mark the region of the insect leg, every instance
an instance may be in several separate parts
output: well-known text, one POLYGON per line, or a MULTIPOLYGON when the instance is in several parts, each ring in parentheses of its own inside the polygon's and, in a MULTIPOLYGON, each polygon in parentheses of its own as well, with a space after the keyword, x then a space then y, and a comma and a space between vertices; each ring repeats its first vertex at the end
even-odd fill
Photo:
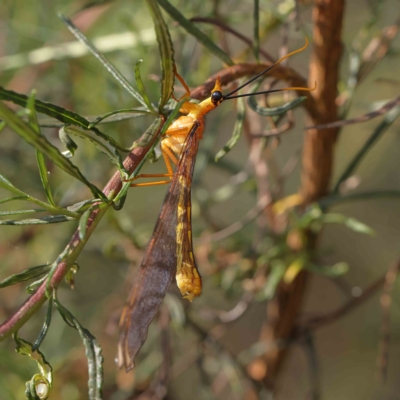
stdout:
POLYGON ((174 73, 176 77, 182 85, 186 91, 184 95, 182 95, 178 100, 173 94, 172 96, 174 99, 175 100, 179 102, 181 100, 186 97, 190 97, 190 90, 188 86, 183 78, 177 71, 176 65, 174 62, 174 73))
POLYGON ((169 184, 174 174, 172 163, 177 166, 178 162, 178 158, 174 154, 180 155, 182 147, 186 139, 188 132, 191 127, 191 124, 184 124, 186 125, 175 127, 171 127, 167 130, 165 138, 161 140, 161 152, 168 172, 164 174, 142 174, 138 175, 131 180, 135 180, 141 178, 149 178, 164 177, 170 179, 154 182, 134 183, 129 186, 134 187, 139 187, 169 184))

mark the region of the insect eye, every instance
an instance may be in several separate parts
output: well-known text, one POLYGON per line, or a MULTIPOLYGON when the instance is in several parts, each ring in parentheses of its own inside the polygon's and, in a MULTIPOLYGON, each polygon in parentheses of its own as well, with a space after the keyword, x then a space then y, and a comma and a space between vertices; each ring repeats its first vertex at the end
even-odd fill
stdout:
POLYGON ((220 105, 218 104, 222 101, 223 97, 222 93, 219 91, 214 91, 211 96, 211 100, 214 105, 220 105))

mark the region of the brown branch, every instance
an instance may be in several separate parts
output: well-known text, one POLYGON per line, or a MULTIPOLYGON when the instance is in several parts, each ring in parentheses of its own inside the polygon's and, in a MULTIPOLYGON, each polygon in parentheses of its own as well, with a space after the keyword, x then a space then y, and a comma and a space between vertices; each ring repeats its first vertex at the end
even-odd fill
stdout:
MULTIPOLYGON (((245 76, 253 76, 258 74, 273 64, 269 62, 264 62, 259 64, 253 63, 243 63, 228 67, 213 75, 202 85, 198 87, 191 92, 191 97, 195 99, 201 100, 205 98, 209 95, 215 84, 215 80, 220 77, 222 86, 225 86, 234 81, 245 76)), ((307 87, 307 80, 292 68, 280 65, 276 65, 266 76, 287 82, 289 86, 300 87, 307 87)), ((303 103, 308 113, 312 118, 316 118, 318 115, 316 111, 317 107, 314 97, 310 94, 313 92, 298 91, 298 96, 306 96, 307 100, 303 103)), ((315 81, 310 85, 314 86, 315 81)))
POLYGON ((395 107, 400 105, 400 95, 394 99, 387 102, 380 108, 376 110, 366 114, 362 116, 351 119, 345 120, 341 120, 320 125, 309 126, 304 129, 327 129, 338 128, 352 124, 360 123, 365 122, 382 115, 390 111, 395 107))
MULTIPOLYGON (((78 256, 82 248, 94 230, 107 208, 94 210, 89 217, 87 224, 85 241, 81 241, 79 237, 79 229, 76 230, 66 248, 69 254, 67 261, 63 261, 58 264, 51 280, 51 287, 55 288, 60 284, 78 256)), ((47 282, 45 281, 20 307, 10 318, 0 325, 0 341, 3 340, 22 326, 30 317, 34 313, 39 309, 46 300, 46 288, 47 282)), ((133 150, 124 161, 124 165, 128 172, 132 172, 137 167, 149 150, 152 144, 152 142, 145 147, 138 147, 133 150)), ((121 189, 122 184, 119 172, 116 172, 106 185, 103 191, 106 196, 114 197, 121 189)))
MULTIPOLYGON (((311 57, 309 82, 312 87, 316 81, 317 85, 316 90, 310 93, 305 105, 313 125, 323 124, 337 120, 338 112, 336 103, 337 91, 337 84, 339 77, 339 63, 342 51, 341 38, 341 32, 344 9, 344 0, 315 0, 313 12, 314 29, 313 34, 313 51, 311 57)), ((334 146, 338 130, 323 130, 318 131, 314 129, 306 132, 304 143, 302 160, 303 164, 301 192, 306 205, 322 196, 326 193, 331 178, 333 163, 334 146)), ((261 340, 271 344, 286 342, 292 335, 296 318, 302 303, 308 279, 307 273, 303 271, 299 273, 295 280, 289 285, 281 283, 277 290, 275 299, 267 305, 267 321, 262 329, 261 340)), ((286 348, 281 348, 277 345, 271 345, 263 356, 254 361, 265 364, 265 373, 261 380, 269 387, 273 387, 276 377, 286 353, 286 348)), ((310 251, 315 245, 315 238, 309 237, 309 244, 310 251)))
POLYGON ((387 372, 389 360, 390 334, 390 310, 392 302, 392 294, 395 282, 400 269, 400 261, 397 261, 390 267, 384 278, 384 285, 383 292, 380 299, 382 316, 379 351, 377 359, 378 375, 381 382, 385 382, 387 377, 387 372))
POLYGON ((301 336, 307 332, 316 330, 336 321, 354 310, 354 309, 363 304, 380 290, 384 284, 386 279, 386 275, 385 275, 374 282, 364 290, 362 291, 361 295, 352 299, 336 309, 330 312, 320 316, 315 316, 309 319, 302 323, 295 329, 295 333, 294 337, 295 339, 301 336))

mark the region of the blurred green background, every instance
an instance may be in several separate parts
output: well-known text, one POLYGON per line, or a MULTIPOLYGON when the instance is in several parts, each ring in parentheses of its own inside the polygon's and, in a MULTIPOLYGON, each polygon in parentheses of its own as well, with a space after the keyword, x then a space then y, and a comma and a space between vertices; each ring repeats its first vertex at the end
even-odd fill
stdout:
MULTIPOLYGON (((265 302, 253 301, 242 317, 229 324, 221 324, 210 318, 213 310, 230 310, 241 299, 253 242, 262 231, 256 220, 234 235, 221 241, 198 245, 195 250, 204 281, 204 294, 192 304, 181 302, 173 289, 166 302, 172 313, 171 334, 173 364, 167 399, 252 399, 246 380, 234 361, 251 358, 265 315, 265 302), (190 318, 207 332, 217 327, 218 343, 232 355, 232 360, 212 344, 202 341, 191 325, 180 322, 183 307, 190 318)), ((66 284, 59 288, 59 299, 101 343, 105 358, 105 399, 125 399, 134 384, 137 392, 146 387, 160 363, 157 325, 153 325, 134 372, 127 375, 115 366, 119 316, 144 249, 149 239, 167 187, 131 189, 124 209, 118 212, 110 211, 103 220, 78 260, 80 267, 73 292, 66 284)), ((88 116, 100 115, 115 109, 134 107, 136 103, 91 54, 74 57, 62 45, 75 40, 57 16, 58 11, 71 17, 87 3, 74 0, 2 0, 0 4, 0 84, 8 89, 27 94, 36 89, 37 97, 88 116)), ((324 399, 396 399, 400 390, 397 375, 400 364, 400 321, 399 296, 395 288, 391 310, 391 338, 387 381, 383 384, 378 381, 376 362, 380 337, 381 311, 377 294, 348 315, 313 333, 317 363, 313 368, 308 347, 294 343, 278 380, 275 399, 309 399, 316 384, 324 399)), ((331 225, 324 229, 318 248, 320 258, 325 265, 343 261, 351 266, 347 274, 335 280, 319 275, 314 275, 308 288, 302 318, 336 309, 384 274, 399 255, 400 204, 397 197, 341 204, 333 207, 332 211, 355 217, 375 230, 376 236, 361 235, 339 225, 331 225)), ((256 202, 256 183, 248 164, 249 151, 244 137, 218 165, 213 162, 214 156, 231 136, 235 118, 235 105, 228 102, 209 116, 198 156, 193 191, 193 230, 195 238, 204 237, 241 219, 256 202), (242 170, 249 174, 244 183, 236 184, 232 178, 242 170)), ((100 48, 130 82, 134 82, 134 64, 143 58, 142 76, 151 99, 156 102, 159 94, 160 62, 151 19, 145 3, 140 1, 114 1, 79 13, 74 22, 92 40, 98 40, 100 48)), ((0 230, 1 280, 28 267, 54 261, 77 227, 70 223, 30 227, 3 226, 0 230)), ((87 398, 87 369, 83 346, 77 333, 65 324, 55 311, 49 333, 41 349, 55 369, 55 388, 50 398, 70 400, 87 398)), ((348 77, 350 49, 356 38, 370 39, 400 16, 400 3, 394 0, 378 1, 348 1, 343 32, 344 49, 341 68, 343 82, 348 77)), ((400 153, 399 120, 391 128, 368 154, 354 176, 360 181, 354 192, 400 189, 399 159, 400 153)), ((284 25, 295 8, 294 1, 260 1, 262 47, 277 59, 284 29, 289 29, 289 46, 291 50, 301 47, 312 31, 311 4, 300 3, 300 32, 284 25)), ((400 85, 398 78, 400 44, 397 38, 388 54, 358 87, 353 100, 349 118, 365 114, 378 104, 398 96, 400 85)), ((1 131, 0 172, 18 187, 40 198, 45 198, 38 173, 33 149, 11 130, 1 131)), ((173 39, 178 70, 192 88, 201 85, 209 76, 223 68, 222 64, 166 15, 173 39)), ((252 1, 214 1, 176 1, 172 3, 187 17, 216 15, 247 36, 252 36, 252 1)), ((35 363, 15 353, 13 340, 9 339, 0 345, 0 399, 24 399, 25 382, 36 372, 35 363)), ((337 144, 334 179, 338 178, 379 122, 380 118, 365 123, 345 127, 337 144)), ((99 187, 103 187, 115 171, 113 165, 88 141, 76 139, 79 148, 72 161, 99 187)), ((296 109, 296 127, 283 135, 278 147, 273 142, 269 148, 279 170, 293 157, 301 152, 305 124, 303 110, 296 109)), ((56 200, 61 205, 72 204, 91 196, 85 187, 49 163, 50 180, 56 200)), ((126 146, 130 146, 152 122, 146 117, 105 125, 101 129, 126 146)), ((200 28, 228 52, 235 61, 255 61, 252 52, 246 45, 208 24, 200 24, 200 28)), ((0 318, 4 321, 27 297, 23 284, 0 290, 0 318)), ((35 341, 44 319, 46 310, 41 310, 18 332, 25 340, 35 341)), ((290 66, 307 77, 310 50, 290 59, 290 66)), ((295 193, 298 188, 301 168, 299 164, 284 183, 285 195, 295 193)), ((47 138, 59 148, 58 129, 42 129, 47 138)), ((160 162, 146 166, 146 172, 158 172, 165 167, 160 162)), ((0 188, 0 198, 9 197, 8 193, 0 188)), ((272 398, 264 391, 258 398, 272 398)), ((0 210, 12 209, 5 203, 0 210)))

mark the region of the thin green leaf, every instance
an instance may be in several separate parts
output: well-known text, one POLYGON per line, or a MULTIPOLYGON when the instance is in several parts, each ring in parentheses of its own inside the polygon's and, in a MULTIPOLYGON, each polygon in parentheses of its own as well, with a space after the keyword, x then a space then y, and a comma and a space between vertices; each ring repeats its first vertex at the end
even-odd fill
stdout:
MULTIPOLYGON (((56 105, 36 99, 35 102, 35 110, 40 113, 50 116, 65 124, 78 126, 92 131, 97 135, 109 141, 112 145, 121 150, 126 151, 124 147, 119 145, 116 141, 93 126, 95 126, 88 120, 76 113, 56 105)), ((26 108, 28 99, 26 95, 21 94, 5 89, 0 86, 0 100, 8 101, 26 108)), ((143 111, 139 110, 135 110, 136 113, 146 113, 143 111)), ((106 115, 112 115, 118 112, 117 110, 106 115)))
POLYGON ((165 0, 157 0, 161 7, 163 7, 166 12, 185 29, 188 33, 192 35, 213 54, 226 64, 230 66, 234 65, 234 63, 224 51, 220 48, 206 35, 201 31, 190 21, 185 18, 169 1, 165 0))
MULTIPOLYGON (((92 120, 87 129, 91 129, 98 124, 102 124, 116 122, 132 118, 135 118, 143 116, 153 114, 150 112, 145 110, 137 109, 122 109, 118 110, 115 110, 100 116, 88 118, 88 120, 92 120)), ((121 145, 118 149, 125 151, 121 145)), ((130 150, 125 150, 128 151, 130 150)))
POLYGON ((345 216, 346 215, 335 213, 328 213, 322 215, 320 219, 323 224, 333 223, 342 224, 354 231, 360 233, 371 235, 375 235, 375 231, 363 223, 354 218, 345 216))
POLYGON ((17 196, 9 198, 8 198, 1 200, 0 199, 0 204, 4 204, 8 202, 20 200, 28 200, 28 196, 17 196))
POLYGON ((13 338, 16 343, 16 352, 22 355, 27 355, 32 360, 36 362, 40 373, 33 376, 30 382, 27 382, 27 392, 25 393, 29 399, 33 399, 46 400, 49 396, 52 386, 53 378, 51 365, 47 361, 42 353, 38 350, 33 350, 32 344, 18 337, 17 333, 13 333, 13 338))
POLYGON ((35 131, 38 135, 40 132, 40 128, 39 128, 37 116, 35 108, 35 98, 36 92, 34 89, 29 96, 28 99, 26 107, 28 111, 28 116, 29 122, 31 126, 35 131))
POLYGON ((341 276, 347 273, 349 269, 349 265, 347 263, 343 262, 339 262, 331 266, 324 266, 308 263, 306 264, 305 268, 310 271, 312 272, 321 274, 330 277, 336 277, 341 276))
POLYGON ((151 110, 153 114, 157 114, 153 107, 153 106, 147 94, 144 83, 143 83, 140 72, 140 64, 144 61, 141 59, 136 62, 135 67, 135 78, 138 88, 138 89, 146 104, 149 110, 151 110))
POLYGON ((59 138, 61 142, 67 149, 68 153, 68 155, 66 154, 67 152, 63 152, 63 155, 69 158, 73 156, 78 147, 78 146, 70 137, 66 132, 63 126, 58 132, 59 134, 59 138))
MULTIPOLYGON (((78 114, 56 105, 36 99, 35 102, 35 108, 37 112, 47 115, 56 119, 65 124, 71 124, 87 128, 91 123, 78 114)), ((0 86, 0 100, 3 100, 12 102, 23 107, 27 107, 28 97, 25 95, 21 94, 8 90, 7 90, 0 86)))
POLYGON ((2 281, 0 281, 0 288, 3 288, 31 279, 48 272, 50 268, 50 265, 46 264, 45 265, 41 265, 32 267, 25 270, 19 273, 10 276, 2 281))
POLYGON ((47 276, 45 276, 41 278, 40 279, 33 282, 26 287, 26 291, 28 294, 32 294, 35 293, 38 288, 47 278, 47 276))
POLYGON ((400 107, 396 107, 386 115, 382 122, 379 124, 365 143, 348 165, 343 173, 338 180, 333 190, 333 193, 338 193, 340 189, 341 184, 351 176, 367 154, 382 136, 385 132, 392 124, 397 118, 400 114, 400 107))
POLYGON ((278 107, 268 108, 270 107, 263 107, 258 104, 256 100, 255 96, 251 96, 248 100, 249 105, 252 110, 263 116, 279 116, 298 106, 308 98, 304 96, 298 97, 293 100, 278 107))
POLYGON ((70 326, 78 330, 86 350, 86 355, 88 362, 89 381, 88 382, 89 391, 88 396, 89 400, 102 400, 103 372, 103 359, 101 347, 94 336, 78 322, 76 318, 55 298, 54 301, 57 308, 65 322, 70 326))
POLYGON ((0 134, 4 128, 5 128, 6 124, 5 122, 0 120, 0 134))
POLYGON ((87 210, 92 204, 97 203, 98 203, 98 199, 88 199, 90 200, 86 200, 79 202, 67 207, 67 209, 76 213, 82 213, 82 212, 87 210))
POLYGON ((72 289, 74 288, 75 280, 75 276, 77 272, 78 272, 80 268, 78 264, 75 262, 71 268, 69 270, 65 276, 65 281, 71 288, 72 289))
MULTIPOLYGON (((25 200, 31 202, 40 206, 44 209, 50 212, 58 212, 65 215, 74 218, 76 218, 80 216, 76 213, 67 209, 50 205, 47 203, 33 197, 25 193, 16 187, 9 181, 3 176, 0 173, 0 187, 10 191, 19 196, 14 199, 18 199, 25 200)), ((7 201, 10 199, 6 199, 7 201)))
POLYGON ((21 215, 31 214, 35 213, 47 211, 46 209, 29 209, 27 210, 20 210, 4 211, 0 211, 0 216, 4 216, 21 215))
POLYGON ((39 172, 43 187, 45 191, 46 195, 48 201, 50 205, 56 206, 56 203, 54 202, 48 177, 47 169, 45 159, 43 153, 42 153, 37 150, 36 151, 36 158, 39 170, 39 172))
POLYGON ((53 300, 51 297, 48 301, 48 307, 46 315, 46 319, 38 336, 38 337, 33 345, 32 350, 32 351, 36 351, 38 349, 45 338, 51 323, 52 311, 53 300))
POLYGON ((253 47, 254 55, 256 60, 259 61, 260 38, 259 31, 259 0, 254 0, 253 21, 254 28, 253 35, 254 36, 253 43, 253 47))
POLYGON ((261 292, 257 294, 256 298, 259 300, 267 300, 272 299, 275 293, 276 289, 278 285, 281 281, 286 271, 286 267, 285 263, 281 260, 271 260, 271 270, 268 276, 267 282, 261 292))
POLYGON ((6 220, 0 221, 0 225, 11 225, 15 226, 22 225, 28 225, 51 224, 58 223, 76 220, 76 218, 75 217, 71 217, 64 215, 54 215, 52 216, 48 216, 41 218, 35 219, 13 220, 6 220))
POLYGON ((162 83, 161 94, 159 104, 159 111, 162 112, 162 109, 170 98, 173 92, 174 82, 174 52, 171 38, 168 27, 163 18, 156 0, 146 0, 148 6, 153 20, 155 30, 160 53, 162 72, 162 83))
POLYGON ((79 169, 63 156, 59 150, 48 141, 46 137, 41 134, 36 133, 28 124, 18 117, 4 104, 0 102, 0 116, 4 119, 11 129, 12 129, 17 133, 28 143, 36 149, 46 155, 57 165, 62 169, 89 187, 95 197, 106 199, 106 196, 94 185, 89 182, 82 174, 79 169))
POLYGON ((138 141, 134 143, 131 149, 138 147, 146 147, 154 141, 155 135, 162 137, 166 132, 171 123, 176 119, 179 113, 182 106, 188 99, 183 99, 176 103, 175 102, 175 106, 162 127, 161 131, 158 130, 162 122, 161 118, 156 119, 154 123, 145 131, 138 141))
POLYGON ((144 106, 146 107, 146 103, 139 94, 119 71, 103 54, 99 52, 92 42, 89 41, 85 36, 68 18, 61 14, 58 14, 59 18, 65 23, 70 31, 79 41, 85 45, 88 49, 100 62, 122 86, 130 94, 138 101, 144 106))
POLYGON ((85 139, 89 139, 96 147, 99 150, 108 157, 111 162, 121 171, 125 170, 120 153, 118 151, 110 142, 110 141, 104 138, 93 133, 92 131, 84 130, 78 127, 70 126, 66 126, 61 129, 66 135, 73 134, 85 139))
POLYGON ((336 204, 345 202, 358 201, 366 201, 370 200, 390 198, 397 199, 400 197, 400 191, 394 191, 396 190, 390 191, 381 191, 363 192, 351 194, 343 196, 339 195, 333 195, 327 196, 318 201, 319 206, 323 208, 329 207, 336 204))
POLYGON ((215 157, 215 161, 217 162, 229 152, 233 148, 240 138, 242 132, 245 115, 245 107, 243 98, 238 98, 237 103, 237 116, 233 132, 231 137, 222 149, 217 153, 215 157))
POLYGON ((371 228, 370 227, 354 218, 347 218, 345 221, 345 226, 346 226, 350 229, 356 232, 371 235, 375 235, 375 231, 371 228))
POLYGON ((15 194, 21 195, 21 197, 24 197, 29 198, 30 196, 20 190, 13 185, 10 181, 0 174, 0 187, 9 191, 10 191, 15 194))

